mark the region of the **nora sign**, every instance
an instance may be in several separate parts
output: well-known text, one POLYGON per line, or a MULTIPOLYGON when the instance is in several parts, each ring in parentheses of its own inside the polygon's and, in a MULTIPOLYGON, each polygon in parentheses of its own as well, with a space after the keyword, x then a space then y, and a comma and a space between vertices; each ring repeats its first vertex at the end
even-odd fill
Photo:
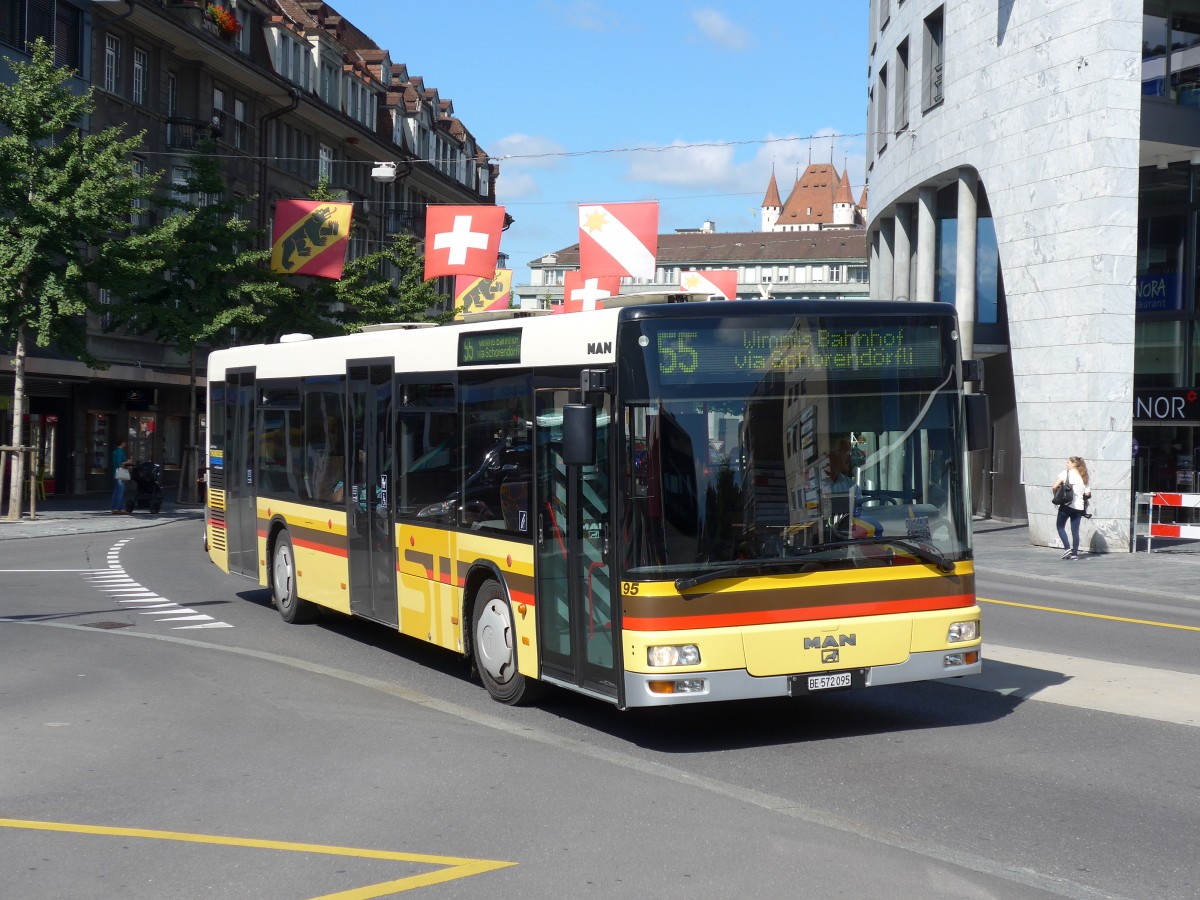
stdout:
POLYGON ((1183 421, 1200 419, 1200 397, 1195 389, 1143 389, 1135 390, 1135 400, 1134 419, 1145 421, 1183 421))
POLYGON ((1181 283, 1179 273, 1158 273, 1158 274, 1137 275, 1136 282, 1137 293, 1136 312, 1152 312, 1177 311, 1183 309, 1181 283))

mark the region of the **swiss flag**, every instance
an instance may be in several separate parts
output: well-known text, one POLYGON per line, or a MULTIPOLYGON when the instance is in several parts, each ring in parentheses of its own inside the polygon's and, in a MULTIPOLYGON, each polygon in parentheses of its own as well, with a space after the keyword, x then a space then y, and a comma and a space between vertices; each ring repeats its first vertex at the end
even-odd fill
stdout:
POLYGON ((680 287, 690 293, 707 293, 713 297, 719 297, 726 300, 737 300, 737 271, 732 269, 706 270, 702 271, 692 270, 682 271, 680 277, 680 287))
POLYGON ((607 276, 589 277, 578 271, 567 271, 564 276, 563 305, 555 312, 577 312, 603 309, 603 300, 618 295, 620 278, 616 276, 607 276))
POLYGON ((592 276, 626 276, 651 279, 655 278, 658 228, 658 202, 641 202, 597 205, 579 205, 580 269, 592 276))
POLYGON ((495 276, 500 239, 505 215, 504 206, 450 206, 430 205, 427 210, 424 278, 428 279, 443 276, 471 275, 491 279, 495 276))

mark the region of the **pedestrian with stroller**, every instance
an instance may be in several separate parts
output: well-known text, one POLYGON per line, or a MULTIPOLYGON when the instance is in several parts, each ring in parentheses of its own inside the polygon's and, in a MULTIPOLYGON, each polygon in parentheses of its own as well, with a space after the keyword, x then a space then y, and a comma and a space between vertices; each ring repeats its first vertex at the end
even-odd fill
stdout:
POLYGON ((122 438, 112 452, 113 486, 110 507, 111 514, 121 514, 125 512, 124 505, 124 497, 126 485, 130 479, 130 474, 126 465, 127 457, 125 448, 127 442, 122 438))

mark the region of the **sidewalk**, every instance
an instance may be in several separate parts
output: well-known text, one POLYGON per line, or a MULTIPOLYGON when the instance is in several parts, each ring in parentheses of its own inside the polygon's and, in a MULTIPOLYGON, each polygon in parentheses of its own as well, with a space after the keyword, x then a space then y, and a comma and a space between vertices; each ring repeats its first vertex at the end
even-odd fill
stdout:
MULTIPOLYGON (((1094 585, 1099 592, 1116 587, 1144 594, 1193 599, 1200 604, 1200 543, 1180 546, 1179 542, 1159 541, 1154 553, 1086 555, 1077 562, 1061 560, 1061 550, 1031 545, 1027 527, 988 520, 974 522, 976 570, 982 574, 991 573, 1053 583, 1069 583, 1075 587, 1094 585)), ((178 505, 168 498, 157 516, 140 509, 129 515, 112 515, 108 510, 108 495, 93 495, 81 497, 52 498, 38 503, 37 520, 30 521, 27 513, 19 523, 0 519, 0 540, 117 531, 150 527, 182 520, 203 521, 203 506, 178 505)))
MULTIPOLYGON (((90 533, 113 532, 150 527, 183 520, 194 520, 199 528, 204 518, 204 508, 200 505, 177 504, 171 499, 165 498, 160 512, 156 515, 140 508, 129 514, 112 514, 109 510, 109 494, 46 498, 37 502, 36 519, 30 520, 27 503, 23 511, 23 518, 16 522, 0 518, 0 540, 90 533)), ((0 516, 8 513, 6 507, 0 510, 0 516)))
POLYGON ((1079 561, 1061 560, 1061 548, 1035 546, 1031 543, 1027 526, 977 519, 974 523, 976 571, 984 574, 992 573, 1050 582, 1069 583, 1076 588, 1093 586, 1100 592, 1118 588, 1137 593, 1200 601, 1200 544, 1156 539, 1153 552, 1093 554, 1082 554, 1079 561))

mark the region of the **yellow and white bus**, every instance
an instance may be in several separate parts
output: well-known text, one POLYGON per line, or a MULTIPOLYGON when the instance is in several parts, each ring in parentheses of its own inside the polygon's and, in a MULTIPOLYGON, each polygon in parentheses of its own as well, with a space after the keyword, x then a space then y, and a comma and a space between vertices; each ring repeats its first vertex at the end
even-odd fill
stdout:
POLYGON ((211 353, 208 374, 209 484, 206 528, 210 557, 220 568, 266 585, 286 622, 307 622, 323 611, 360 616, 465 657, 495 700, 527 703, 546 682, 627 708, 813 693, 979 673, 981 665, 980 611, 975 599, 966 454, 987 438, 985 397, 965 392, 954 309, 939 303, 771 301, 631 304, 573 315, 529 316, 424 328, 380 327, 355 335, 311 341, 302 335, 211 353))

